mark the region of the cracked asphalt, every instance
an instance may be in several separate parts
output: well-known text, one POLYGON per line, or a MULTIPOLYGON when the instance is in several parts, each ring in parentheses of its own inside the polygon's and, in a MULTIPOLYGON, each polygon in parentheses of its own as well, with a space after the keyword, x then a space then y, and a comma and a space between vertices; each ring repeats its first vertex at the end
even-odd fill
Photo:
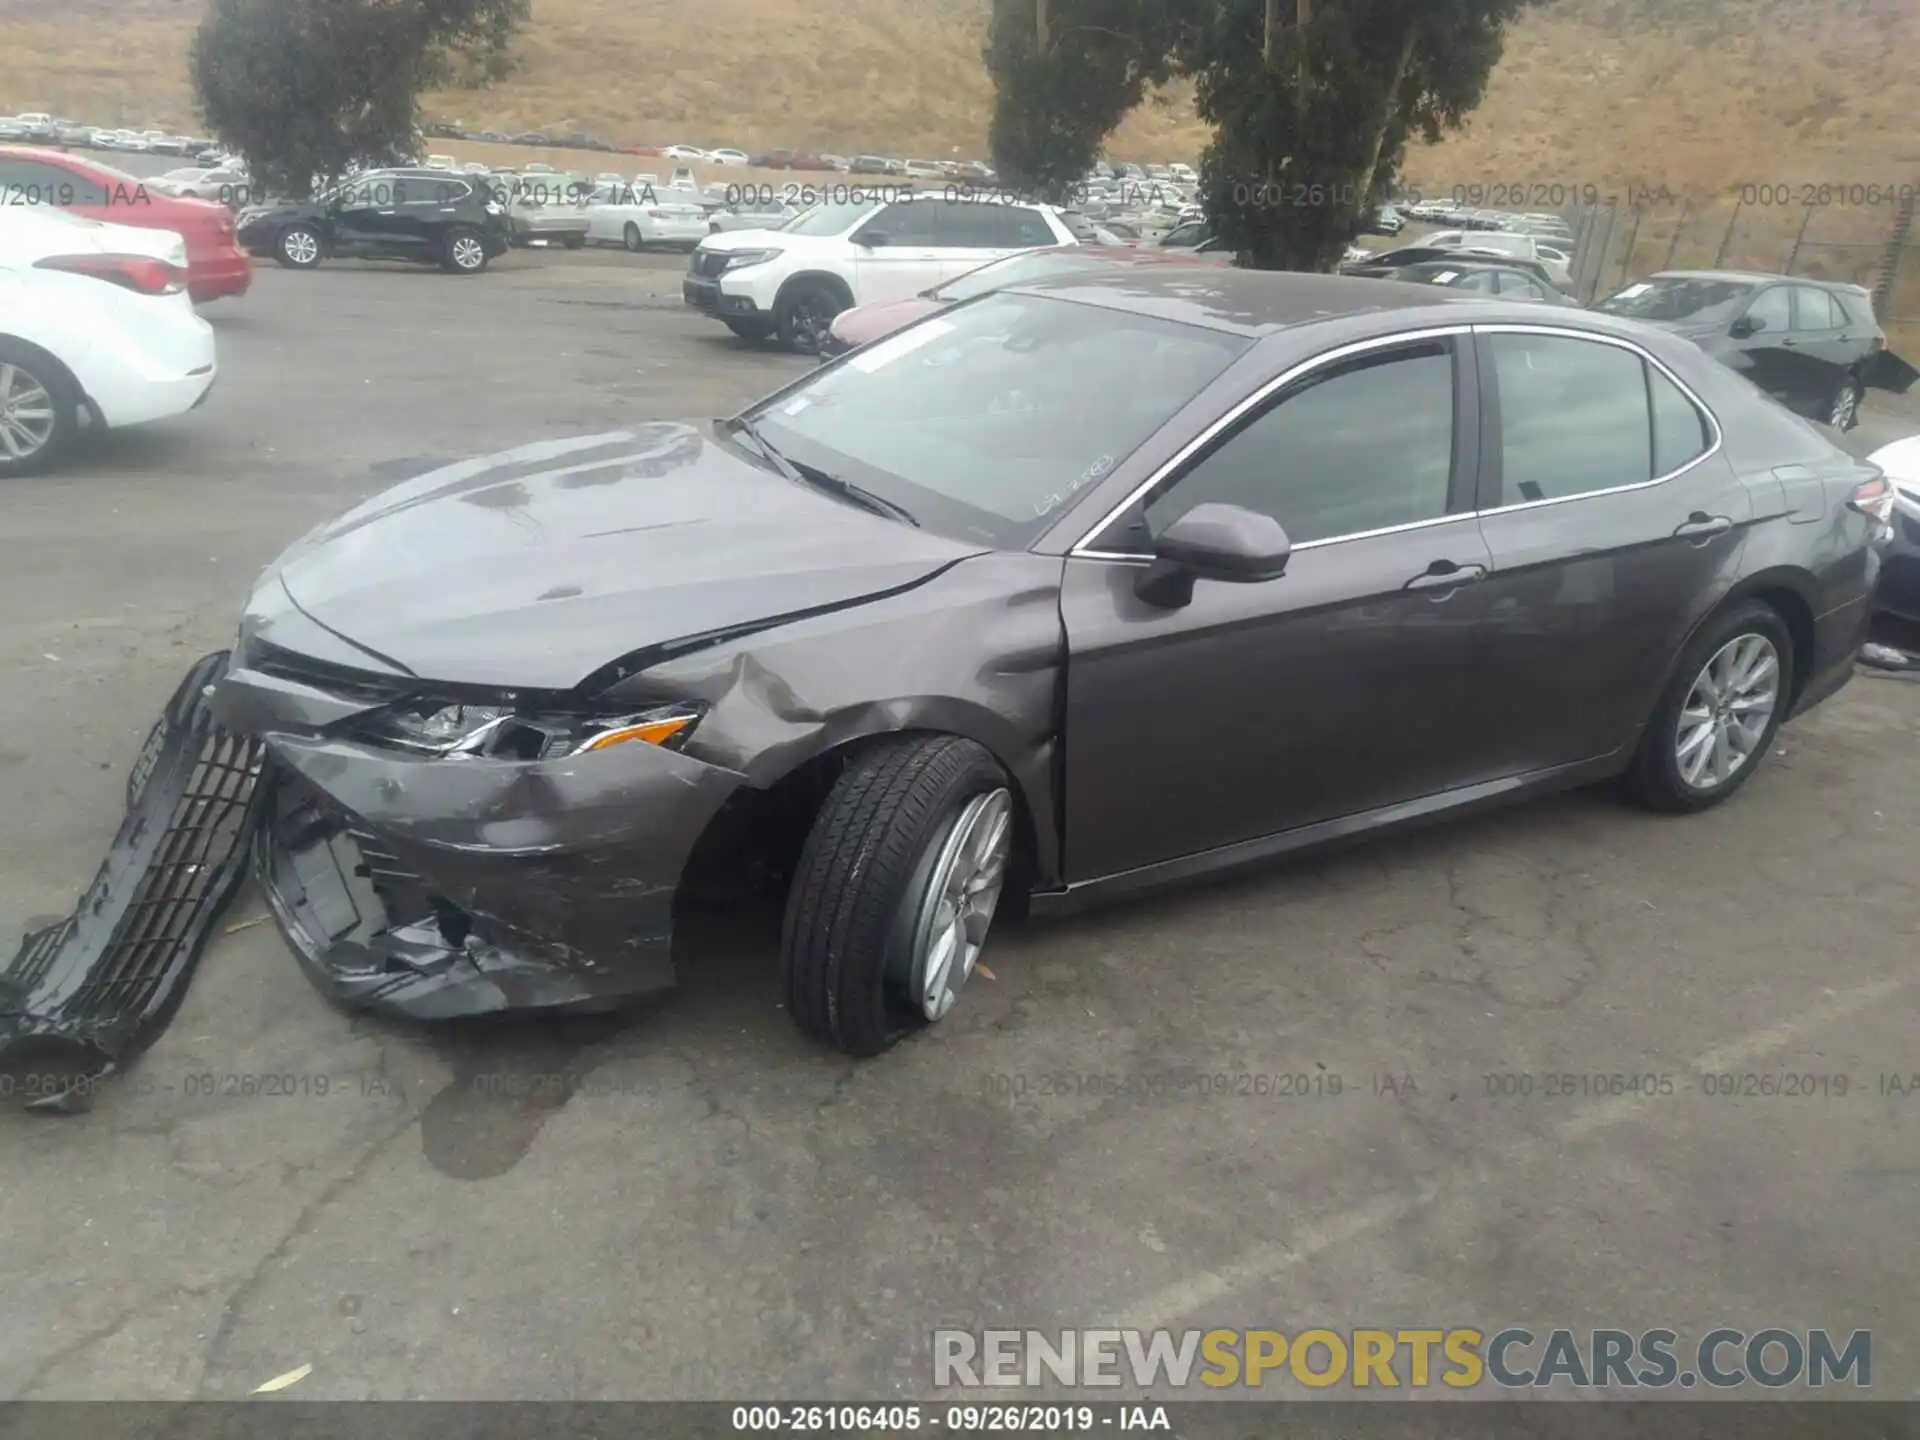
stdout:
MULTIPOLYGON (((876 1398, 929 1393, 934 1326, 1666 1326, 1694 1339, 1715 1326, 1872 1329, 1876 1395, 1920 1394, 1919 1094, 1883 1093, 1887 1077, 1918 1076, 1913 839, 1920 829, 1920 686, 1865 678, 1784 735, 1763 776, 1713 815, 1660 821, 1586 793, 997 939, 955 1017, 875 1063, 854 1064, 804 1043, 779 1008, 772 913, 701 915, 682 934, 684 990, 641 1013, 589 1022, 426 1031, 341 1014, 308 988, 250 890, 235 902, 177 1021, 136 1069, 78 1117, 0 1113, 0 1398, 228 1398, 305 1364, 294 1398, 876 1398), (1824 1077, 1812 1094, 1711 1095, 1719 1076, 1824 1077)), ((518 254, 477 280, 355 265, 259 274, 254 294, 214 306, 224 375, 201 412, 151 429, 95 439, 64 474, 0 486, 0 913, 16 933, 66 912, 114 831, 135 748, 187 663, 230 640, 240 596, 260 567, 307 527, 420 468, 538 438, 731 410, 805 362, 747 348, 678 304, 679 259, 518 254)))

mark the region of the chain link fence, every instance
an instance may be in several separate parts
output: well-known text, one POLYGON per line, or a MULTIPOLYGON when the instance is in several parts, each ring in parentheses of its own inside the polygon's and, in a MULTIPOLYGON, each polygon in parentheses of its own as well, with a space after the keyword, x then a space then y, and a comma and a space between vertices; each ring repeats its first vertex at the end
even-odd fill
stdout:
POLYGON ((1802 203, 1803 194, 1786 186, 1745 186, 1738 197, 1710 204, 1683 202, 1653 206, 1616 205, 1579 208, 1566 215, 1575 235, 1574 292, 1585 304, 1606 296, 1634 280, 1663 269, 1738 269, 1854 283, 1873 292, 1876 313, 1894 348, 1909 356, 1920 354, 1920 231, 1912 195, 1878 204, 1802 203))

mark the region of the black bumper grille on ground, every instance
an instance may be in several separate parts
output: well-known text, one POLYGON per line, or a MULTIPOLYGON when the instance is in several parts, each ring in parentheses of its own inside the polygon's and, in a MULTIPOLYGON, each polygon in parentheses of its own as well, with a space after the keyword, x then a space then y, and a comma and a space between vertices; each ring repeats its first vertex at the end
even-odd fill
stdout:
MULTIPOLYGON (((257 740, 225 732, 206 709, 203 692, 223 673, 228 656, 223 651, 199 661, 184 678, 134 767, 126 816, 105 861, 71 917, 30 936, 0 978, 0 1073, 33 1072, 38 1080, 55 1068, 77 1080, 106 1073, 150 1043, 178 1007, 211 929, 241 879, 264 750, 257 740)), ((42 1087, 30 1084, 25 1093, 45 1095, 42 1087)))

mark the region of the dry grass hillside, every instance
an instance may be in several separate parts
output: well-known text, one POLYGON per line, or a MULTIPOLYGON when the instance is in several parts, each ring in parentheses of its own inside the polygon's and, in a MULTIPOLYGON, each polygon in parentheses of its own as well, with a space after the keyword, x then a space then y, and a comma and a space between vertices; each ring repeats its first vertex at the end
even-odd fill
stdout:
MULTIPOLYGON (((1430 187, 1523 181, 1613 187, 1644 183, 1699 190, 1773 179, 1892 184, 1920 181, 1920 0, 1562 0, 1517 25, 1486 103, 1465 133, 1413 158, 1409 173, 1430 187)), ((981 154, 991 91, 979 60, 983 0, 701 0, 534 0, 534 21, 517 46, 518 72, 492 89, 435 96, 433 112, 475 128, 589 129, 620 141, 864 149, 938 157, 981 154)), ((39 108, 99 122, 184 127, 193 119, 183 53, 201 8, 197 0, 0 0, 0 112, 39 108)), ((1186 102, 1166 95, 1131 119, 1112 149, 1142 160, 1192 158, 1204 137, 1186 102)))

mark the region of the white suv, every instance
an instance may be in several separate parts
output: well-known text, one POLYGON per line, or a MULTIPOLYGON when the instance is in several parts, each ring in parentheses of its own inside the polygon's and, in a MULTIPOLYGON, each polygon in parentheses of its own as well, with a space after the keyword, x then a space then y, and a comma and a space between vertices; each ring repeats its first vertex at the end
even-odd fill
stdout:
POLYGON ((741 337, 760 341, 774 336, 805 353, 816 353, 836 314, 853 306, 909 297, 991 261, 1023 250, 1079 243, 1056 207, 929 194, 897 197, 891 186, 866 195, 856 187, 834 187, 849 192, 812 207, 776 230, 740 230, 711 235, 695 249, 682 290, 686 304, 721 321, 741 337))

